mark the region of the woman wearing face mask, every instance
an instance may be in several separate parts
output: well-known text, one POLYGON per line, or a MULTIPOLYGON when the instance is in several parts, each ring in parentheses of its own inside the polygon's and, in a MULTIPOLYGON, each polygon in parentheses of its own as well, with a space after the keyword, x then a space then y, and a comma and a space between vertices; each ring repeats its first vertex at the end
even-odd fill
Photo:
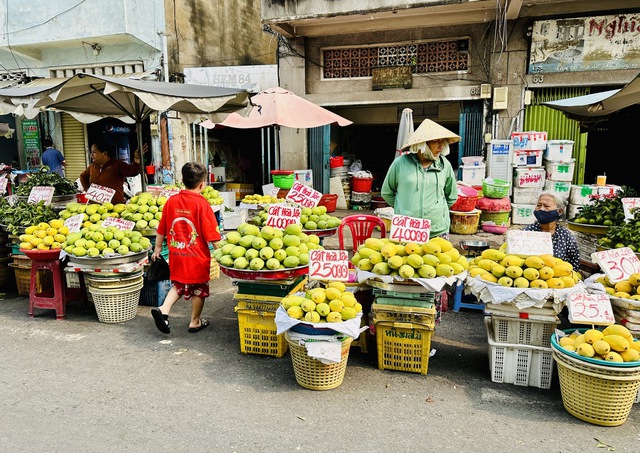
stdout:
POLYGON ((558 223, 561 218, 567 202, 565 198, 553 192, 545 191, 540 194, 538 200, 534 213, 536 220, 533 224, 526 226, 523 230, 530 231, 539 231, 551 233, 553 246, 554 256, 572 264, 574 270, 578 271, 579 265, 579 253, 577 241, 570 230, 558 223))
POLYGON ((395 214, 431 220, 430 237, 442 236, 448 238, 450 223, 449 209, 456 201, 458 196, 456 176, 451 165, 445 156, 449 154, 449 144, 458 142, 461 137, 430 120, 426 119, 409 138, 402 149, 408 151, 394 160, 387 173, 380 194, 393 209, 395 214))

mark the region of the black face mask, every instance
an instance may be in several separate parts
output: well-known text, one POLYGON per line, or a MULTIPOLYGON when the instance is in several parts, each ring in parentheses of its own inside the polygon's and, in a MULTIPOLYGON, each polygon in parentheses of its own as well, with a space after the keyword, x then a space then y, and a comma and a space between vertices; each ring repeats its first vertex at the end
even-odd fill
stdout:
POLYGON ((560 212, 557 210, 549 211, 539 210, 534 211, 534 215, 540 224, 547 224, 556 221, 560 219, 560 212))

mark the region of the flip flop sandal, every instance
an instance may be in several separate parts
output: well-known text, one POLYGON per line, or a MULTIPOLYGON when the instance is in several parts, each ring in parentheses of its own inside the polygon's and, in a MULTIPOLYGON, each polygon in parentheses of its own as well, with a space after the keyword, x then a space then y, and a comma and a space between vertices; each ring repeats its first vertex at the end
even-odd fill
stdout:
POLYGON ((201 325, 197 327, 190 327, 188 330, 189 333, 194 333, 198 332, 203 329, 207 327, 211 323, 207 320, 203 319, 201 319, 201 325))
POLYGON ((170 333, 170 327, 168 319, 169 315, 164 315, 158 308, 154 308, 150 311, 154 319, 156 327, 163 333, 168 334, 170 333))

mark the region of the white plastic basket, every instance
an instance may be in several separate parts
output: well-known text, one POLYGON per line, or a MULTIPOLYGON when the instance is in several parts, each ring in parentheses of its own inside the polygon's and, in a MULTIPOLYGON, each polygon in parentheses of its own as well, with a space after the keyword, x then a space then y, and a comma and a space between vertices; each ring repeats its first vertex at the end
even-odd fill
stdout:
POLYGON ((485 318, 489 347, 489 355, 491 378, 493 382, 550 389, 553 377, 554 363, 551 348, 536 346, 499 343, 494 340, 491 322, 485 318))
POLYGON ((90 286, 87 289, 93 300, 99 320, 104 323, 115 323, 124 322, 135 318, 136 314, 143 282, 130 286, 106 290, 94 288, 90 286))
POLYGON ((523 319, 497 316, 493 315, 488 317, 492 323, 494 338, 495 342, 523 345, 528 345, 550 347, 550 338, 559 323, 558 319, 548 322, 530 319, 523 319))

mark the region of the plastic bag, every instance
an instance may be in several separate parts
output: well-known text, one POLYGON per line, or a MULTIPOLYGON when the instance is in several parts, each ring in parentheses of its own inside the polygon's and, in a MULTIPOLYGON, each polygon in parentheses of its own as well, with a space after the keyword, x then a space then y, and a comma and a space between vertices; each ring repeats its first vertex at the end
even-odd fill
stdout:
POLYGON ((356 160, 350 167, 350 171, 353 172, 357 172, 362 170, 362 164, 361 160, 356 160))
POLYGON ((166 260, 160 255, 155 261, 152 261, 147 272, 146 277, 147 281, 161 281, 170 279, 170 271, 169 266, 166 260))

